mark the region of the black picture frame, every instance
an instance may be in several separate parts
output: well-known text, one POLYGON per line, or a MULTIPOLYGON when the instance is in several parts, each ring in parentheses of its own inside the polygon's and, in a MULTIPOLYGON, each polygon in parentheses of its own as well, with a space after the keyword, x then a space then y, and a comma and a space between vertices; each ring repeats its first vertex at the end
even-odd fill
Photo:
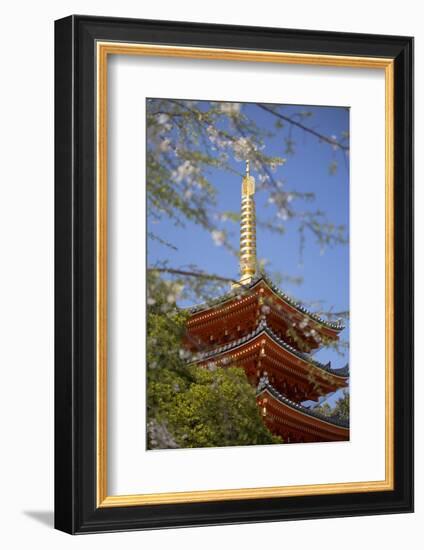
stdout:
POLYGON ((55 527, 71 534, 142 529, 257 522, 409 512, 413 512, 413 39, 409 37, 372 35, 285 29, 234 26, 82 16, 73 15, 55 22, 55 527), (394 316, 394 490, 385 491, 187 503, 107 507, 97 507, 96 452, 96 109, 96 44, 98 40, 209 47, 346 56, 389 58, 394 60, 394 316))

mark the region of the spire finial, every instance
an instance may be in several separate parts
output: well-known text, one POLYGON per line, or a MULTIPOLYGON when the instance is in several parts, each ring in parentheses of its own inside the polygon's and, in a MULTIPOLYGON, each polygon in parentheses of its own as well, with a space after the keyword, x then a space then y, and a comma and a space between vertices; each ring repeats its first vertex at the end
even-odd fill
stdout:
POLYGON ((246 173, 242 180, 241 220, 240 225, 240 274, 239 285, 251 284, 257 272, 256 245, 256 227, 255 204, 254 198, 255 190, 255 181, 254 177, 250 175, 250 161, 246 159, 246 173))

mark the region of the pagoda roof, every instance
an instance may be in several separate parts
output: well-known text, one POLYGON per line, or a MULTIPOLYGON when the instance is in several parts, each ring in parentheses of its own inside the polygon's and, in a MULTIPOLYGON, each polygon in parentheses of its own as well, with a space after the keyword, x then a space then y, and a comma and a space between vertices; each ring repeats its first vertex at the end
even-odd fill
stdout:
POLYGON ((309 409, 298 403, 292 401, 278 391, 268 380, 267 376, 263 376, 260 380, 257 389, 257 396, 258 396, 266 392, 276 400, 285 405, 308 416, 318 419, 332 425, 348 429, 349 427, 349 420, 337 416, 329 417, 313 410, 309 409))
POLYGON ((289 296, 276 286, 272 282, 269 278, 264 275, 261 275, 253 280, 249 285, 240 285, 240 287, 234 288, 229 292, 205 303, 192 307, 186 309, 192 314, 196 314, 213 308, 233 299, 249 290, 253 290, 262 283, 266 285, 273 293, 299 313, 308 317, 319 324, 329 329, 339 332, 346 327, 339 321, 333 322, 322 318, 322 317, 317 314, 312 312, 303 306, 298 302, 289 296))
POLYGON ((199 352, 189 361, 192 363, 198 363, 225 353, 231 350, 233 350, 246 343, 249 343, 262 335, 266 334, 274 343, 283 348, 291 354, 320 369, 334 376, 345 379, 349 378, 349 369, 348 365, 340 369, 332 369, 330 363, 326 364, 320 362, 314 359, 308 354, 297 350, 275 334, 271 328, 267 324, 265 320, 261 320, 256 329, 245 336, 221 346, 203 352, 199 352))

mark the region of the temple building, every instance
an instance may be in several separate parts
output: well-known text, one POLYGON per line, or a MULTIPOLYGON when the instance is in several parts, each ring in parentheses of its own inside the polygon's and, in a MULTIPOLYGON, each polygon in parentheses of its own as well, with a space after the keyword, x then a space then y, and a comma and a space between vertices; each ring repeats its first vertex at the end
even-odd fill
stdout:
POLYGON ((191 308, 186 327, 185 347, 191 351, 191 362, 201 367, 225 368, 231 366, 243 368, 249 381, 256 390, 256 399, 263 421, 271 432, 282 437, 285 443, 336 441, 345 441, 349 439, 349 425, 346 419, 325 416, 303 405, 304 401, 315 401, 348 385, 349 374, 347 366, 342 369, 332 369, 331 363, 325 364, 313 359, 313 353, 322 347, 336 342, 343 327, 339 322, 330 322, 311 312, 278 289, 266 276, 258 274, 256 250, 255 191, 255 180, 250 174, 248 160, 242 182, 241 220, 240 235, 240 280, 233 284, 229 293, 207 304, 191 308))

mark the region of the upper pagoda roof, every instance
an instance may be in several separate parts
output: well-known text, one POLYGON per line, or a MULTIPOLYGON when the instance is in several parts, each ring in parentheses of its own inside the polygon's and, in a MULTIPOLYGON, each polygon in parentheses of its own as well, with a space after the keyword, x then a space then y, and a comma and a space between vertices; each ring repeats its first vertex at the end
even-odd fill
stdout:
POLYGON ((331 369, 331 363, 325 364, 318 361, 313 358, 308 354, 297 350, 275 334, 267 324, 265 320, 261 320, 255 330, 243 337, 224 345, 213 348, 203 352, 199 352, 189 361, 192 363, 198 363, 225 353, 236 348, 252 341, 261 335, 265 334, 275 343, 293 355, 318 368, 334 376, 345 379, 349 378, 349 369, 348 365, 340 369, 331 369))
POLYGON ((346 327, 339 321, 334 322, 326 320, 306 308, 282 291, 275 285, 265 275, 261 275, 253 280, 250 284, 241 286, 233 289, 229 292, 205 303, 192 307, 187 308, 192 315, 214 308, 232 300, 238 296, 263 285, 267 286, 270 291, 300 314, 308 317, 317 323, 325 327, 334 331, 339 332, 346 327))
POLYGON ((257 396, 265 392, 266 392, 280 402, 306 415, 316 418, 329 424, 345 428, 349 428, 349 420, 337 416, 329 417, 313 410, 309 409, 298 403, 292 401, 282 394, 271 384, 266 376, 263 376, 259 382, 257 389, 257 396))

